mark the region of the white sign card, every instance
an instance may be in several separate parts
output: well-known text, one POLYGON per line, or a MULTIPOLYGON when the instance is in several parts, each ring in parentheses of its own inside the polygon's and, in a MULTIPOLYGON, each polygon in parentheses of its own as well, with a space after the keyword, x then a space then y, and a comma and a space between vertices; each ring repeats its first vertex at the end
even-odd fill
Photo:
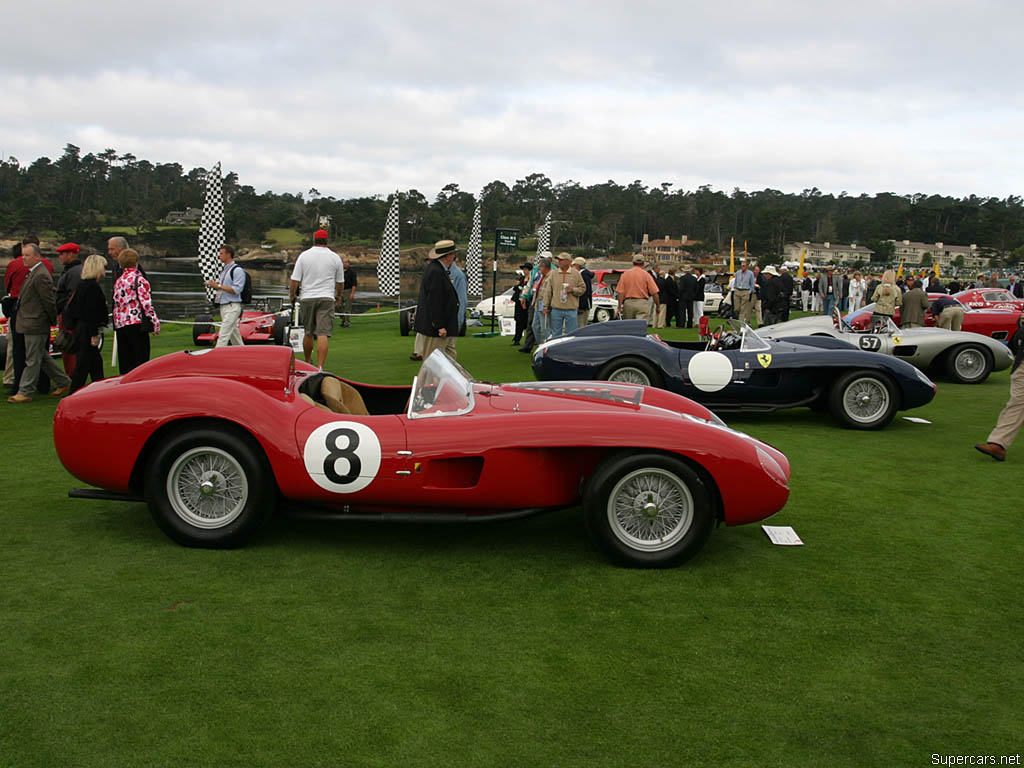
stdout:
MULTIPOLYGON (((500 329, 500 336, 514 336, 515 330, 515 319, 508 317, 499 317, 500 329)), ((486 316, 483 320, 487 320, 486 316)))
POLYGON ((804 544, 791 526, 774 526, 762 525, 761 527, 766 533, 773 544, 785 546, 800 546, 804 544))

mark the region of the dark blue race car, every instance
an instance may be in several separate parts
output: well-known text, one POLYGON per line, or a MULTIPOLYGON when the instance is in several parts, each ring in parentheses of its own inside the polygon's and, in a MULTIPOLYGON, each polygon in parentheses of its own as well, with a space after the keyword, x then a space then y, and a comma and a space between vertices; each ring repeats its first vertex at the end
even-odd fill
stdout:
POLYGON ((666 341, 649 334, 644 320, 625 320, 588 326, 538 346, 532 361, 535 374, 542 380, 595 379, 657 386, 688 397, 717 412, 765 411, 804 406, 831 410, 844 427, 864 430, 881 429, 893 419, 896 412, 926 405, 933 399, 937 387, 924 374, 903 360, 860 350, 843 341, 826 337, 801 337, 778 341, 764 340, 746 325, 730 320, 707 341, 691 342, 666 341))

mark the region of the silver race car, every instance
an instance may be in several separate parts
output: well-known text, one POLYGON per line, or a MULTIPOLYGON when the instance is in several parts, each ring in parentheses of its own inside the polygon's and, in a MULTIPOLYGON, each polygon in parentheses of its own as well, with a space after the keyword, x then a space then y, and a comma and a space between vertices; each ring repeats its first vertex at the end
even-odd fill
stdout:
POLYGON ((806 317, 759 328, 756 332, 764 338, 777 340, 800 336, 825 336, 844 341, 859 349, 898 357, 925 371, 941 371, 959 383, 976 384, 984 381, 992 371, 999 371, 1010 367, 1014 359, 1006 344, 975 333, 933 328, 900 329, 889 319, 864 331, 857 331, 848 324, 837 309, 831 316, 806 317))

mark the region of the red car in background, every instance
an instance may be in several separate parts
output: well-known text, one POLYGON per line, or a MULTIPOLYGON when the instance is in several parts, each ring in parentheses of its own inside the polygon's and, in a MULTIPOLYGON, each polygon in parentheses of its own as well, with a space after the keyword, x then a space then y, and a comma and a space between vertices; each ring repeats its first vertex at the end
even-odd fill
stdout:
POLYGON ((1019 299, 1012 295, 1007 289, 999 288, 979 288, 959 292, 952 295, 966 307, 973 309, 985 309, 1024 310, 1024 299, 1019 299))
MULTIPOLYGON (((287 340, 284 336, 286 329, 290 323, 290 310, 284 309, 275 313, 257 310, 243 311, 238 328, 244 344, 271 344, 280 345, 287 344, 287 340)), ((219 327, 213 324, 213 315, 198 315, 193 326, 193 341, 196 346, 214 346, 218 337, 219 327)))
MULTIPOLYGON (((1022 310, 994 309, 976 309, 964 306, 965 312, 961 331, 976 333, 1005 342, 1015 333, 1022 310)), ((871 303, 854 312, 846 315, 845 320, 854 330, 863 331, 870 327, 872 313, 875 305, 871 303)), ((936 318, 930 314, 925 315, 925 325, 933 328, 936 324, 936 318)), ((894 319, 895 324, 900 325, 900 308, 896 307, 894 319)), ((929 293, 928 298, 930 302, 947 294, 929 293)))

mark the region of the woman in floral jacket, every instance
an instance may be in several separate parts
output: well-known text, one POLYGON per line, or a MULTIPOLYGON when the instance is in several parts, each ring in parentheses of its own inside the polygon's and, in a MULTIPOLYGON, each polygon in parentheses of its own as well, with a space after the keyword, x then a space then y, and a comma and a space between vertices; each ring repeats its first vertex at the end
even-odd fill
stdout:
POLYGON ((123 270, 113 287, 113 322, 117 341, 119 370, 122 376, 150 359, 149 333, 159 334, 160 323, 152 303, 150 283, 138 271, 138 252, 127 247, 118 254, 117 259, 123 270))

